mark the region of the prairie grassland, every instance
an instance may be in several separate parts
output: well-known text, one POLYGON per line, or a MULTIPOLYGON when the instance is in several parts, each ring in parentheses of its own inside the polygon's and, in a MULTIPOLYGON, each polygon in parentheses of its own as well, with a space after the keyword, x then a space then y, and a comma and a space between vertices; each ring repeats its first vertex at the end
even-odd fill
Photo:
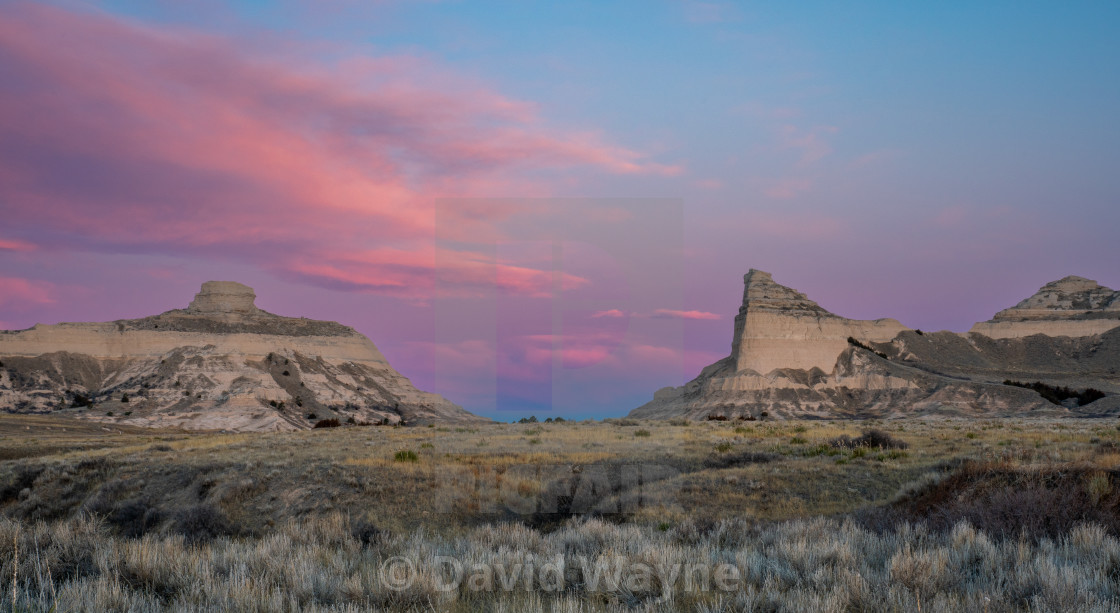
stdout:
POLYGON ((491 610, 495 611, 730 610, 1115 610, 1120 607, 1120 471, 1120 431, 1115 420, 945 420, 726 422, 692 423, 630 420, 419 428, 355 427, 272 434, 234 434, 112 429, 47 417, 0 417, 0 546, 1 610, 120 610, 491 610), (513 590, 494 585, 512 566, 540 568, 557 559, 566 572, 562 590, 522 580, 513 590), (704 589, 655 576, 643 583, 641 567, 670 568, 676 562, 705 563, 704 589), (388 587, 381 569, 398 555, 416 571, 406 589, 388 587), (833 444, 873 428, 906 448, 833 444), (591 584, 600 565, 616 562, 630 580, 591 584), (721 590, 714 572, 721 563, 738 578, 733 589, 721 590), (447 565, 459 564, 468 579, 448 587, 447 565), (491 583, 470 574, 471 564, 490 571, 491 583))
POLYGON ((606 523, 597 519, 575 520, 546 535, 518 524, 485 525, 451 538, 418 533, 368 536, 338 514, 303 521, 289 520, 261 539, 219 539, 192 545, 178 535, 124 539, 108 534, 104 524, 86 518, 28 525, 0 519, 0 570, 7 578, 3 593, 5 609, 19 611, 229 610, 234 611, 550 611, 567 612, 622 611, 1115 611, 1120 604, 1117 591, 1120 542, 1097 526, 1079 526, 1057 541, 994 540, 963 522, 947 533, 934 533, 906 524, 890 534, 876 534, 849 521, 822 518, 784 522, 763 527, 732 519, 704 527, 688 521, 668 529, 606 523))

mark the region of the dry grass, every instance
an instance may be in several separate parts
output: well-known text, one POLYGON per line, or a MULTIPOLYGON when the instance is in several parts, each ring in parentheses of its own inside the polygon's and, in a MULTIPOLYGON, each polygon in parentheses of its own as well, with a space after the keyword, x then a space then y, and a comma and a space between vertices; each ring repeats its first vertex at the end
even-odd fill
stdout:
POLYGON ((287 521, 263 539, 219 539, 192 546, 179 535, 120 540, 95 521, 81 518, 49 525, 0 521, 0 571, 6 609, 25 611, 40 610, 435 611, 870 611, 1113 611, 1119 605, 1115 570, 1120 563, 1120 542, 1097 527, 1080 525, 1061 540, 1036 543, 994 540, 964 523, 940 535, 907 525, 887 536, 869 532, 852 523, 825 519, 800 520, 762 527, 734 519, 707 525, 689 522, 664 528, 620 526, 595 520, 575 521, 547 535, 515 524, 486 525, 450 538, 417 534, 365 538, 345 516, 333 514, 306 521, 287 521), (391 564, 400 564, 402 584, 392 584, 391 564))
POLYGON ((170 609, 301 610, 327 609, 578 610, 918 610, 1059 610, 1060 597, 1100 611, 1115 606, 1120 557, 1081 554, 1075 545, 1102 532, 1107 551, 1115 551, 1120 433, 1114 420, 936 420, 753 422, 579 422, 424 428, 344 427, 272 435, 101 430, 99 426, 47 417, 0 416, 0 514, 8 518, 0 533, 0 556, 17 541, 22 552, 18 570, 10 560, 1 571, 9 591, 14 570, 18 610, 48 609, 54 598, 80 604, 69 609, 170 609), (662 605, 641 590, 592 593, 578 587, 559 594, 531 590, 510 594, 387 592, 377 585, 376 566, 393 554, 421 558, 446 551, 480 560, 574 552, 734 562, 751 582, 735 593, 678 594, 662 605), (993 531, 984 515, 947 516, 925 528, 910 526, 924 518, 906 501, 929 500, 964 461, 1008 471, 1002 481, 964 480, 954 487, 992 496, 1038 474, 1042 490, 1055 471, 1068 475, 1078 500, 1096 506, 1100 527, 1068 528, 1023 543, 993 531), (842 437, 856 438, 870 428, 908 445, 905 450, 829 445, 842 437), (971 580, 956 578, 952 570, 969 555, 984 558, 971 580), (868 521, 867 509, 902 509, 885 520, 868 521), (416 452, 416 462, 394 460, 401 451, 416 452), (960 524, 962 516, 988 533, 960 524))

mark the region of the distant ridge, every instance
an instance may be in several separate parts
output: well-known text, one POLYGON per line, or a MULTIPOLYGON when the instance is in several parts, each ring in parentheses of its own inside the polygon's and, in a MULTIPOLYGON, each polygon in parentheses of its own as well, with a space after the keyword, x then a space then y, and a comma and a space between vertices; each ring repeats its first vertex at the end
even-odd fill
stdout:
POLYGON ((1080 277, 1068 277, 1045 285, 1035 295, 975 326, 966 335, 949 332, 926 333, 909 329, 893 319, 853 320, 833 315, 800 292, 776 283, 769 273, 752 269, 745 275, 743 301, 735 320, 730 356, 704 368, 697 377, 683 386, 660 389, 650 402, 631 411, 631 417, 703 419, 712 416, 751 419, 763 417, 890 417, 912 415, 1099 415, 1120 413, 1120 293, 1080 277), (1059 406, 1023 386, 1004 385, 1004 381, 1039 382, 1049 386, 1100 390, 1106 397, 1081 407, 1072 401, 1059 406))

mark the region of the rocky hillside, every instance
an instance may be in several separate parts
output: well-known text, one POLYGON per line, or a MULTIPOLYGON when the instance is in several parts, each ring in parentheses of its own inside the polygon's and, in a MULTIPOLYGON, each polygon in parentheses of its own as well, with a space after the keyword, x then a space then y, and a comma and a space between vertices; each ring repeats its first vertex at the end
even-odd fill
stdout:
POLYGON ((1120 291, 1114 291, 1091 280, 1075 276, 1070 276, 1043 286, 1037 293, 1014 306, 999 312, 991 320, 975 324, 971 331, 993 338, 1019 338, 1040 334, 1051 336, 1083 337, 1101 334, 1120 326, 1120 291))
POLYGON ((390 365, 370 339, 339 323, 278 316, 256 308, 254 290, 235 282, 207 282, 188 308, 145 318, 104 323, 65 323, 15 331, 0 331, 0 410, 19 412, 68 411, 86 418, 135 425, 249 431, 308 429, 321 420, 337 419, 341 423, 420 423, 485 421, 440 396, 419 391, 390 365))
POLYGON ((744 418, 775 417, 884 417, 927 414, 988 416, 1005 415, 1102 415, 1120 412, 1120 294, 1081 277, 1070 277, 1045 285, 1037 294, 963 334, 912 330, 891 319, 870 321, 852 320, 834 315, 793 289, 775 283, 770 274, 752 269, 746 276, 743 303, 736 318, 731 355, 707 367, 685 386, 659 390, 652 401, 630 412, 632 417, 744 418), (1028 388, 1005 383, 1043 384, 1028 388))

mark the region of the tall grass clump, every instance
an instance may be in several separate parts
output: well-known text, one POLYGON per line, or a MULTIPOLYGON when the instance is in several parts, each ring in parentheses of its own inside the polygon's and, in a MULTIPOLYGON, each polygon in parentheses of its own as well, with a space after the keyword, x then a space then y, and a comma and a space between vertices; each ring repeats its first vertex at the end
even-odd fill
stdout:
POLYGON ((399 450, 394 455, 394 461, 399 462, 419 462, 419 455, 414 451, 410 450, 399 450))

